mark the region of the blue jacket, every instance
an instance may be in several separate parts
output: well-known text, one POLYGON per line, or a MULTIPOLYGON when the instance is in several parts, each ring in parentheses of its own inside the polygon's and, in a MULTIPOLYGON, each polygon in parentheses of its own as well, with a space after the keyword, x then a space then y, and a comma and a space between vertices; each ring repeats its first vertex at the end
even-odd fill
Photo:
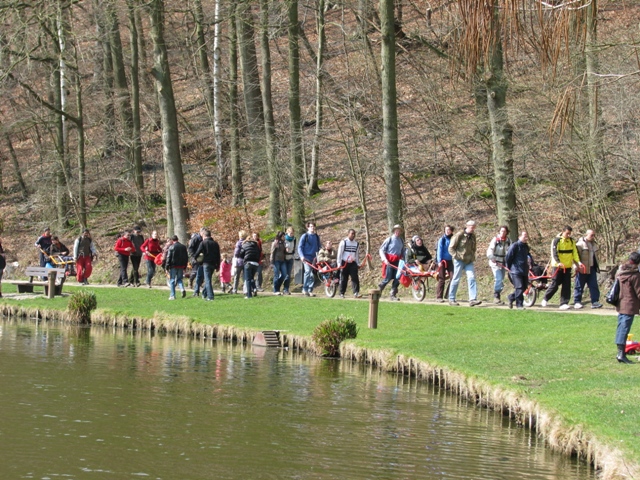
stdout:
POLYGON ((320 237, 316 234, 304 233, 300 238, 298 246, 298 253, 301 259, 305 259, 308 262, 312 262, 321 247, 320 237))
POLYGON ((451 237, 446 237, 448 236, 444 235, 438 240, 436 247, 436 262, 439 263, 444 260, 448 263, 452 263, 452 258, 448 250, 450 243, 451 237))
POLYGON ((519 240, 512 244, 507 253, 505 259, 505 264, 511 274, 528 277, 529 269, 529 261, 530 253, 528 244, 522 242, 519 240))

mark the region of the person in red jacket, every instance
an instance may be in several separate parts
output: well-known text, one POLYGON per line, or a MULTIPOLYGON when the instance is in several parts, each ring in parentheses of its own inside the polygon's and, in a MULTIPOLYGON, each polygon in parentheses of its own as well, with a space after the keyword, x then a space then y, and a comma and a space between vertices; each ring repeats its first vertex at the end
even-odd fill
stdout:
POLYGON ((147 266, 146 284, 150 289, 152 280, 155 274, 156 266, 155 260, 158 254, 162 253, 162 247, 158 239, 157 231, 154 230, 149 238, 145 240, 141 247, 147 266))
POLYGON ((125 230, 121 236, 116 241, 114 248, 120 264, 120 275, 117 283, 118 287, 125 287, 129 286, 127 271, 130 254, 136 249, 130 238, 130 231, 125 230))

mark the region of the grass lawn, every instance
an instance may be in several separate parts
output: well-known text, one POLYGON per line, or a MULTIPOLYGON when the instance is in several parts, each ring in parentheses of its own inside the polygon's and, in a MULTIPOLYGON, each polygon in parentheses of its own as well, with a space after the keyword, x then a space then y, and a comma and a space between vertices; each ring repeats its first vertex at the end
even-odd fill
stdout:
MULTIPOLYGON (((609 316, 585 313, 560 313, 556 311, 535 309, 519 311, 504 308, 454 307, 406 301, 380 304, 377 330, 367 329, 368 302, 295 296, 281 297, 265 294, 248 301, 240 295, 216 294, 215 302, 205 302, 197 297, 168 301, 168 292, 164 290, 99 288, 88 288, 97 294, 98 308, 131 316, 152 317, 157 312, 187 316, 197 322, 226 325, 257 330, 286 330, 289 334, 308 335, 323 320, 342 314, 353 317, 360 328, 355 344, 362 347, 389 351, 429 362, 525 395, 540 404, 546 411, 560 415, 568 426, 580 425, 610 446, 618 447, 633 463, 640 463, 640 366, 619 364, 615 359, 616 348, 613 342, 617 319, 613 310, 609 316)), ((53 309, 66 309, 67 298, 12 300, 8 297, 3 302, 53 309)), ((8 293, 15 292, 15 287, 6 283, 2 289, 8 293)), ((65 286, 65 291, 70 292, 76 288, 65 286)))

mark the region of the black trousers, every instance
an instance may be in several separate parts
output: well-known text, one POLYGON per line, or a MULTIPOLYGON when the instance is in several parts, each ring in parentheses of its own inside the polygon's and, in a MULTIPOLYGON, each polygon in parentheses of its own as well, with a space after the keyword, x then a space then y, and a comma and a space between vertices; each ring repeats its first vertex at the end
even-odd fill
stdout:
POLYGON ((560 300, 560 305, 568 304, 570 300, 571 286, 571 268, 564 269, 562 267, 558 268, 554 268, 554 275, 551 281, 551 283, 544 296, 544 300, 549 301, 556 293, 559 287, 561 287, 560 300))
POLYGON ((344 295, 347 287, 348 279, 351 278, 352 286, 353 291, 354 295, 358 293, 360 288, 359 282, 358 269, 359 271, 358 264, 355 262, 345 263, 345 267, 341 270, 340 287, 340 294, 344 295))
POLYGON ((515 301, 516 307, 522 307, 524 299, 524 292, 528 285, 528 275, 522 275, 510 274, 509 277, 511 281, 514 286, 515 291, 507 296, 510 303, 515 301))
POLYGON ((130 259, 132 267, 132 270, 129 277, 129 282, 135 284, 140 284, 140 277, 139 270, 141 262, 141 256, 137 256, 131 255, 130 259))
POLYGON ((127 270, 129 262, 129 256, 119 254, 117 255, 120 265, 120 275, 117 284, 120 285, 124 285, 128 283, 128 279, 127 270))

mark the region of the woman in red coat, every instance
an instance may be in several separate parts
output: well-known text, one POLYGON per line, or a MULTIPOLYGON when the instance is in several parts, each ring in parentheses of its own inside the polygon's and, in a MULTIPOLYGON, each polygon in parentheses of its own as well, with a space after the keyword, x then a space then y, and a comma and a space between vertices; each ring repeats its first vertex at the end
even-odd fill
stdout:
POLYGON ((155 275, 156 265, 155 260, 158 254, 162 253, 162 247, 158 239, 157 231, 154 230, 149 238, 147 238, 141 247, 147 266, 147 271, 146 284, 150 289, 153 276, 155 275))
POLYGON ((127 271, 130 256, 131 252, 135 250, 135 246, 130 239, 130 231, 124 231, 121 237, 118 238, 115 244, 114 248, 120 264, 120 276, 117 283, 118 287, 125 287, 129 286, 127 271))

